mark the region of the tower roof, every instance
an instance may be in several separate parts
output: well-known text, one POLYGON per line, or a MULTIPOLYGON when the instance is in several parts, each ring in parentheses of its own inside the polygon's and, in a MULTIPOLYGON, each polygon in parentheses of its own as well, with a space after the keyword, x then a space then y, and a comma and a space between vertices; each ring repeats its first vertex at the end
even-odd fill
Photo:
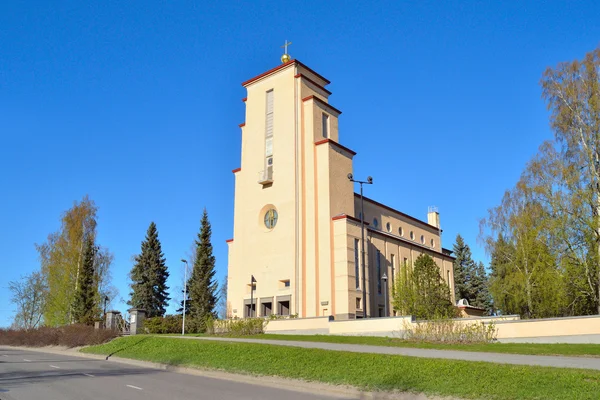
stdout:
POLYGON ((261 74, 257 76, 242 83, 242 86, 246 87, 255 82, 259 80, 269 76, 279 71, 291 66, 299 66, 313 75, 319 79, 323 81, 323 86, 332 83, 324 77, 302 63, 300 61, 293 59, 261 74))

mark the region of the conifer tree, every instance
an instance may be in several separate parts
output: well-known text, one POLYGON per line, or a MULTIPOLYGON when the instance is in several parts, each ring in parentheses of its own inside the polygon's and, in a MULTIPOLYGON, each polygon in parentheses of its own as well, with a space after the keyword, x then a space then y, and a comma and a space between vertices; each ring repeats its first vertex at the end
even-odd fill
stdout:
POLYGON ((148 228, 145 240, 141 243, 141 253, 135 257, 135 264, 132 269, 130 275, 132 282, 131 286, 132 290, 130 294, 131 298, 128 303, 131 307, 144 309, 149 317, 164 316, 169 299, 166 283, 169 273, 167 269, 166 263, 159 239, 156 225, 153 221, 148 228))
POLYGON ((488 277, 485 271, 484 265, 481 261, 474 264, 475 266, 474 272, 472 275, 470 284, 474 297, 470 301, 471 305, 485 308, 487 314, 491 315, 491 299, 489 289, 488 277))
POLYGON ((201 228, 196 241, 196 251, 195 260, 191 277, 188 283, 190 300, 190 314, 202 327, 205 319, 209 316, 216 317, 215 312, 215 308, 217 300, 217 292, 218 284, 214 278, 215 274, 215 259, 211 242, 211 225, 205 208, 203 214, 201 221, 201 228))
POLYGON ((456 238, 456 242, 452 248, 456 258, 454 262, 454 279, 455 297, 457 301, 464 298, 470 301, 473 301, 473 291, 470 285, 470 282, 472 278, 472 274, 475 268, 475 264, 472 258, 470 247, 465 243, 463 238, 458 234, 456 238))
POLYGON ((99 316, 99 310, 97 302, 98 298, 98 294, 97 275, 95 269, 96 248, 94 244, 92 236, 88 235, 84 241, 84 248, 82 266, 78 274, 77 281, 77 288, 74 299, 73 310, 73 318, 75 322, 90 325, 94 324, 94 319, 99 316))

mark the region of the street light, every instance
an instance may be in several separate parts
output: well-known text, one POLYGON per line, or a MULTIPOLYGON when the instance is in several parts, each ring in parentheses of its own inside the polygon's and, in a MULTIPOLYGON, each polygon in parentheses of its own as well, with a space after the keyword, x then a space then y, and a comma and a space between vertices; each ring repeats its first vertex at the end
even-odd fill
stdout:
POLYGON ((183 259, 180 260, 185 264, 184 269, 184 291, 183 308, 183 312, 182 331, 182 335, 186 334, 185 333, 185 321, 186 309, 187 289, 187 272, 188 264, 187 260, 183 259))
POLYGON ((373 178, 370 176, 367 177, 367 181, 361 181, 353 179, 352 173, 349 173, 347 176, 350 181, 355 183, 359 183, 360 185, 361 211, 360 215, 361 227, 361 242, 362 248, 361 257, 363 297, 363 305, 364 313, 363 317, 368 319, 367 304, 366 276, 365 255, 365 249, 364 226, 364 213, 363 190, 363 184, 373 184, 373 178))
POLYGON ((257 282, 253 275, 251 275, 251 300, 249 316, 252 318, 254 315, 254 309, 253 311, 254 305, 254 300, 253 296, 254 288, 254 284, 257 282))
POLYGON ((388 317, 388 295, 387 280, 388 278, 385 272, 381 278, 383 280, 384 284, 384 299, 385 303, 384 310, 384 317, 388 317))
POLYGON ((106 325, 106 313, 107 301, 109 300, 108 296, 105 295, 104 300, 104 325, 106 325))

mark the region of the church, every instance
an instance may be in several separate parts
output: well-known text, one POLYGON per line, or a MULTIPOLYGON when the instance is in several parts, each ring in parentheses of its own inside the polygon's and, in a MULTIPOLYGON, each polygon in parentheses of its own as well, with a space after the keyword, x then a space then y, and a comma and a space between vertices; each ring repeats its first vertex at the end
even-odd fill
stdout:
POLYGON ((228 241, 228 315, 234 318, 253 316, 267 317, 273 314, 303 318, 332 316, 337 320, 392 316, 396 314, 391 304, 394 281, 402 264, 411 265, 420 254, 428 254, 436 261, 442 277, 454 293, 453 274, 453 258, 450 251, 441 247, 441 232, 438 211, 430 207, 426 222, 362 195, 352 175, 355 152, 342 144, 338 124, 341 111, 329 103, 330 91, 326 88, 330 81, 304 64, 284 54, 282 64, 242 83, 246 90, 244 122, 240 124, 242 142, 240 167, 234 169, 235 189, 233 238, 228 241))

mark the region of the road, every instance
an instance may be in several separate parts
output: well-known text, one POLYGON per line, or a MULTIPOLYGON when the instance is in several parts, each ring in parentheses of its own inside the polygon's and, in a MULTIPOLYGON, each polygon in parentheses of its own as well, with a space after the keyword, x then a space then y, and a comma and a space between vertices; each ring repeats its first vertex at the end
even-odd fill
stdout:
POLYGON ((286 390, 286 389, 185 374, 150 368, 129 365, 117 362, 54 354, 0 347, 0 400, 97 400, 106 399, 149 400, 156 399, 181 400, 216 399, 305 400, 343 398, 350 397, 336 397, 308 392, 286 390))

